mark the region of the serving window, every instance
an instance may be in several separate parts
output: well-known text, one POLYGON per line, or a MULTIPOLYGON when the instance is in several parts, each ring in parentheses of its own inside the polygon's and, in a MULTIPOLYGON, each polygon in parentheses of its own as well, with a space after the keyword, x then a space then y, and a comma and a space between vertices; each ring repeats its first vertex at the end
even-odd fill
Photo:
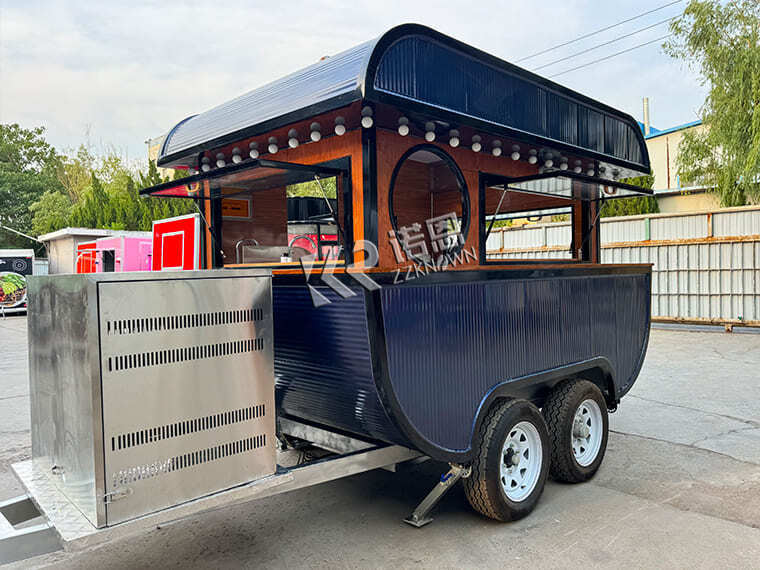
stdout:
POLYGON ((577 200, 561 197, 540 195, 514 190, 500 186, 485 186, 484 205, 481 216, 481 225, 484 229, 485 261, 490 262, 509 260, 579 260, 579 252, 574 240, 578 205, 577 200))
POLYGON ((253 160, 220 168, 211 173, 202 174, 142 190, 142 194, 167 197, 190 198, 200 201, 211 200, 210 215, 203 217, 209 228, 216 265, 259 264, 273 265, 300 261, 302 257, 314 254, 319 261, 331 257, 345 262, 346 251, 350 251, 350 196, 347 171, 342 169, 263 160, 253 160))
POLYGON ((480 258, 483 263, 502 263, 516 261, 595 261, 599 259, 599 217, 604 200, 643 194, 653 194, 650 190, 619 181, 559 170, 514 178, 488 174, 480 174, 480 258))

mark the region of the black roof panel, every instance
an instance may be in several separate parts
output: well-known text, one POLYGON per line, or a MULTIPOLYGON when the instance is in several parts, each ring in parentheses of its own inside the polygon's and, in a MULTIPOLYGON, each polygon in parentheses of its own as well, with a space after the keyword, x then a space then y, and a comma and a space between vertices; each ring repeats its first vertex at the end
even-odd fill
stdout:
POLYGON ((388 103, 400 109, 418 112, 536 144, 554 147, 648 173, 650 166, 643 135, 636 121, 630 116, 424 26, 407 24, 392 29, 375 40, 360 45, 261 87, 203 113, 186 119, 171 130, 161 148, 158 163, 162 166, 194 162, 196 154, 361 100, 388 103))

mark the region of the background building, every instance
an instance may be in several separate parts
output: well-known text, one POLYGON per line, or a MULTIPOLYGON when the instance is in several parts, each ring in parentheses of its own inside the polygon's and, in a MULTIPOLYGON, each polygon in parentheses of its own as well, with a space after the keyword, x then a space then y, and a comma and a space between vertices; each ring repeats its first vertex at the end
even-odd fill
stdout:
POLYGON ((699 132, 706 128, 700 120, 693 121, 665 129, 658 129, 650 125, 649 98, 643 98, 643 123, 639 123, 644 134, 654 179, 653 187, 660 213, 676 213, 702 211, 720 208, 719 201, 715 195, 711 194, 705 186, 694 186, 682 185, 678 173, 677 162, 680 144, 686 132, 693 130, 699 132))

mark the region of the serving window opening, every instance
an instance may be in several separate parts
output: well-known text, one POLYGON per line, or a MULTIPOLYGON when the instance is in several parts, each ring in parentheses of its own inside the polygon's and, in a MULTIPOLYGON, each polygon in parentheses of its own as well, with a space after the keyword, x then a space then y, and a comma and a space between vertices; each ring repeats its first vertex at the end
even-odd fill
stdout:
POLYGON ((283 186, 256 190, 243 196, 241 187, 222 187, 220 234, 224 265, 297 262, 304 256, 316 254, 318 260, 330 259, 345 260, 337 223, 343 213, 343 204, 338 199, 339 177, 333 176, 283 186))
POLYGON ((392 175, 389 197, 389 213, 392 227, 406 254, 420 263, 436 259, 441 255, 456 254, 464 247, 469 223, 469 202, 464 177, 453 159, 440 149, 432 145, 420 145, 409 150, 399 161, 392 175))
POLYGON ((298 263, 301 258, 311 255, 322 261, 329 258, 343 264, 351 251, 349 174, 346 169, 262 160, 251 160, 217 169, 213 172, 201 174, 148 188, 140 193, 166 197, 191 198, 197 200, 203 219, 209 230, 214 267, 256 264, 271 265, 298 263))
POLYGON ((559 170, 512 178, 492 174, 480 173, 480 257, 482 263, 501 263, 533 261, 566 262, 580 261, 598 263, 600 258, 599 220, 604 201, 638 195, 652 195, 652 191, 620 180, 610 179, 559 170))
POLYGON ((485 260, 489 262, 508 260, 579 260, 579 250, 574 246, 575 222, 578 205, 577 201, 567 198, 534 194, 497 186, 485 186, 485 204, 481 216, 481 225, 485 230, 485 260))

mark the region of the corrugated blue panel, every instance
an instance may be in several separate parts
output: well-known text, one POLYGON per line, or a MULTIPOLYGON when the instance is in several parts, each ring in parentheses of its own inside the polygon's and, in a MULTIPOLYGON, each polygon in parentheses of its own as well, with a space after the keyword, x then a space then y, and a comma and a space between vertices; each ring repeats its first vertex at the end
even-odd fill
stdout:
POLYGON ((631 161, 641 164, 643 161, 642 153, 638 138, 640 135, 638 131, 634 131, 630 126, 626 125, 627 137, 627 155, 631 161))
POLYGON ((372 84, 375 90, 525 132, 551 140, 595 151, 648 168, 648 160, 644 161, 643 138, 638 129, 621 118, 612 117, 608 109, 604 115, 591 109, 546 80, 540 80, 515 67, 504 68, 497 66, 422 34, 411 34, 397 40, 382 54, 372 84))
POLYGON ((580 105, 578 110, 579 122, 578 144, 582 147, 587 148, 596 152, 604 152, 604 115, 585 106, 580 105))
POLYGON ((624 373, 620 375, 618 388, 621 394, 628 392, 636 378, 629 371, 636 371, 639 363, 640 354, 629 349, 648 334, 649 320, 642 321, 641 314, 643 309, 648 316, 651 311, 651 293, 650 276, 648 275, 631 282, 616 281, 615 286, 617 313, 617 348, 618 356, 617 369, 624 373))
POLYGON ((621 391, 630 385, 638 372, 637 365, 646 341, 649 320, 648 275, 613 275, 588 278, 563 278, 512 280, 418 286, 386 287, 381 292, 390 380, 404 415, 421 436, 444 449, 463 452, 469 449, 471 434, 480 404, 491 389, 514 378, 602 356, 610 360, 621 391))
POLYGON ((355 297, 342 299, 324 287, 318 289, 334 302, 319 308, 314 308, 307 287, 275 286, 273 292, 276 398, 279 412, 356 434, 394 443, 406 443, 388 417, 380 401, 375 385, 372 368, 372 360, 363 290, 359 289, 355 297))
POLYGON ((618 156, 627 155, 628 151, 628 133, 629 127, 624 122, 612 117, 606 116, 604 121, 605 137, 605 153, 612 156, 618 156))
POLYGON ((359 89, 363 69, 374 45, 374 40, 360 45, 263 86, 196 116, 179 125, 169 134, 161 153, 161 157, 171 155, 226 135, 311 106, 352 94, 356 100, 362 98, 359 89))
POLYGON ((548 136, 556 140, 560 140, 574 145, 578 145, 578 105, 565 98, 550 92, 547 95, 547 110, 548 136))

